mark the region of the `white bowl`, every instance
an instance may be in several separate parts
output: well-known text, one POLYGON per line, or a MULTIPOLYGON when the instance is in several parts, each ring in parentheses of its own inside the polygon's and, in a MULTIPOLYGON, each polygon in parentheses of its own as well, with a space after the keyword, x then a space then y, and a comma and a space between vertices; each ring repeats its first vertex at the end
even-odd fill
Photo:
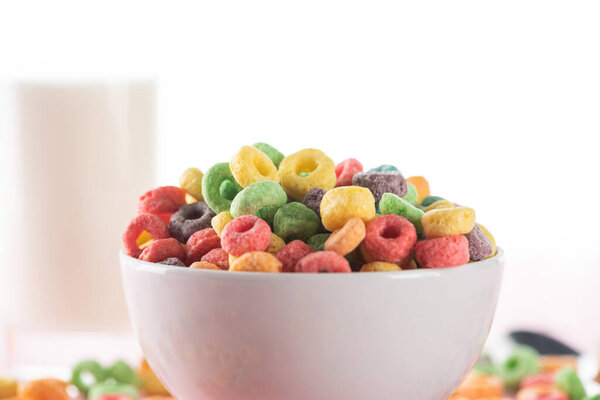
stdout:
POLYGON ((122 275, 131 318, 144 354, 159 378, 178 400, 440 400, 449 396, 472 367, 484 344, 492 322, 501 283, 503 268, 503 254, 500 249, 497 255, 490 259, 454 268, 345 274, 277 274, 197 270, 146 263, 121 254, 122 275))

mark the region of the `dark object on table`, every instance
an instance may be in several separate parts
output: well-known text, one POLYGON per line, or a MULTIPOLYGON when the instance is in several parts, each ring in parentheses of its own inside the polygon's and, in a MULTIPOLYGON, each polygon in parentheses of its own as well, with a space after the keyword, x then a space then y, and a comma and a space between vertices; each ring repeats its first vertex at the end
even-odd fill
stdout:
POLYGON ((541 354, 564 355, 581 355, 578 351, 559 341, 544 334, 527 331, 512 331, 510 336, 516 343, 533 347, 541 354))

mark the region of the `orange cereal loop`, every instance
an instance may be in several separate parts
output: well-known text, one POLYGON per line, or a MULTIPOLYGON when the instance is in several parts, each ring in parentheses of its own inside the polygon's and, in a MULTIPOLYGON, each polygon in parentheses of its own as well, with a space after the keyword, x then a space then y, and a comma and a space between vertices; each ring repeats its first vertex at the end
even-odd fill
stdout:
POLYGON ((324 251, 333 251, 343 256, 348 254, 354 250, 361 243, 365 237, 366 231, 365 225, 361 218, 353 217, 346 221, 346 222, 342 227, 331 234, 324 244, 324 251))
POLYGON ((504 386, 503 382, 499 377, 477 373, 470 373, 467 377, 456 390, 454 394, 456 396, 462 396, 474 400, 492 398, 497 397, 501 399, 504 391, 504 386))
POLYGON ((41 379, 37 380, 31 381, 23 385, 19 388, 18 397, 19 399, 34 400, 68 400, 69 398, 66 390, 67 386, 67 383, 56 379, 41 379))
POLYGON ((189 268, 192 269, 202 269, 217 270, 221 270, 221 268, 220 268, 214 264, 211 263, 206 261, 199 261, 192 263, 189 268))
POLYGON ((416 187, 418 196, 417 205, 420 205, 424 198, 430 195, 430 189, 428 181, 422 176, 414 176, 406 179, 408 183, 412 184, 416 187))
POLYGON ((576 370, 577 368, 577 360, 576 356, 568 355, 544 355, 540 357, 540 366, 541 372, 546 373, 552 373, 557 371, 565 367, 570 367, 576 370))
POLYGON ((255 251, 246 253, 234 260, 229 269, 231 271, 260 272, 277 273, 282 272, 282 264, 275 256, 266 252, 255 251))

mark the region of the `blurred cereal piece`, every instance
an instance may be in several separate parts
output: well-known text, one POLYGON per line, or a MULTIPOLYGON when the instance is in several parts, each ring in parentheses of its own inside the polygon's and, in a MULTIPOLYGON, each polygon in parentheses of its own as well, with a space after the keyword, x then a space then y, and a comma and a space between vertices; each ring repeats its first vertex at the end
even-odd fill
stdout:
POLYGON ((540 358, 540 367, 542 372, 555 372, 565 367, 571 367, 576 370, 577 368, 577 357, 573 355, 541 355, 540 358))
POLYGON ((0 399, 6 399, 8 398, 15 397, 17 394, 18 383, 15 380, 11 379, 0 378, 0 399))
POLYGON ((462 398, 472 400, 480 400, 484 399, 488 400, 495 399, 502 399, 504 388, 503 380, 498 377, 491 375, 486 375, 474 372, 471 372, 465 379, 456 390, 450 399, 457 400, 462 398))
POLYGON ((139 378, 141 383, 141 389, 145 394, 155 396, 150 398, 154 400, 166 399, 170 399, 170 395, 166 388, 162 384, 158 379, 150 367, 145 359, 143 359, 140 367, 137 372, 139 378))
POLYGON ((19 386, 18 395, 18 399, 37 400, 68 400, 69 396, 67 392, 67 388, 68 384, 66 382, 56 379, 41 379, 28 382, 19 386))

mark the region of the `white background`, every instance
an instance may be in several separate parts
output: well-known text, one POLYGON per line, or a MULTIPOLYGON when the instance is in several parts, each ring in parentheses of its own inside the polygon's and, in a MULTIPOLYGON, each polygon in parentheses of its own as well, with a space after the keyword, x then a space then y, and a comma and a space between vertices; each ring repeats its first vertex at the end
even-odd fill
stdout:
POLYGON ((238 146, 264 140, 287 153, 306 147, 320 147, 337 162, 350 156, 360 159, 367 168, 384 162, 397 165, 405 175, 424 175, 429 179, 433 193, 475 208, 480 222, 489 228, 509 255, 504 294, 498 310, 497 331, 514 326, 526 326, 551 332, 587 349, 600 350, 600 306, 596 294, 600 279, 599 230, 600 156, 600 1, 438 1, 416 2, 380 1, 278 1, 151 2, 91 1, 5 1, 0 4, 0 79, 9 82, 21 80, 92 80, 155 79, 158 84, 157 184, 173 184, 188 165, 205 170, 215 162, 228 160, 238 146))

